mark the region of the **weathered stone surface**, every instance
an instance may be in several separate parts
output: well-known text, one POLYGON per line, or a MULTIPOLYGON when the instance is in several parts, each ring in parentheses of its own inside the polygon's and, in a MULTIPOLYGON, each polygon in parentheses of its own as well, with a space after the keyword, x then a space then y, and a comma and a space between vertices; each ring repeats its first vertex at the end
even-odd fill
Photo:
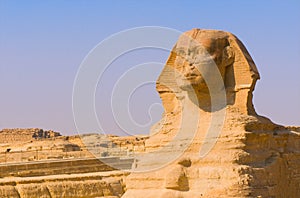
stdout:
POLYGON ((18 192, 15 188, 14 186, 8 185, 2 185, 4 186, 0 186, 0 196, 3 197, 7 197, 18 198, 20 197, 18 192))
POLYGON ((182 166, 178 165, 177 166, 171 167, 169 171, 167 172, 165 180, 165 187, 166 189, 170 189, 182 191, 188 191, 189 189, 188 179, 184 169, 182 166))
POLYGON ((83 174, 59 175, 44 176, 40 177, 20 177, 0 179, 0 197, 20 197, 25 198, 30 197, 42 197, 46 198, 50 197, 54 198, 63 197, 74 197, 78 198, 97 197, 120 197, 124 192, 123 178, 129 173, 125 173, 118 171, 112 171, 108 172, 89 173, 83 174))
MULTIPOLYGON (((124 192, 125 186, 123 182, 124 178, 129 173, 117 171, 106 163, 108 162, 112 165, 116 164, 125 169, 130 169, 133 161, 133 158, 105 157, 101 161, 93 156, 82 142, 82 137, 76 136, 61 136, 33 138, 31 135, 44 130, 34 129, 7 129, 2 131, 5 135, 10 134, 15 139, 10 139, 4 143, 0 144, 0 197, 69 197, 79 197, 83 198, 90 197, 109 197, 113 198, 120 197, 124 192)), ((132 145, 134 138, 130 141, 126 137, 127 141, 122 144, 122 148, 132 145)), ((109 149, 100 146, 90 145, 97 150, 109 149)), ((94 135, 90 134, 85 137, 92 138, 99 137, 94 135)), ((111 137, 116 141, 119 137, 111 137)), ((2 135, 0 138, 7 137, 2 135)))
POLYGON ((157 88, 163 103, 165 110, 162 120, 152 128, 152 136, 145 142, 146 153, 151 153, 161 149, 163 157, 150 159, 148 163, 141 164, 137 160, 136 169, 145 170, 149 167, 149 172, 133 173, 126 178, 126 186, 127 190, 123 196, 124 198, 139 197, 188 197, 298 197, 300 193, 300 140, 299 127, 284 127, 273 123, 267 118, 257 115, 252 103, 252 93, 259 75, 256 67, 251 57, 241 42, 231 33, 221 31, 193 29, 180 37, 168 59, 166 65, 157 81, 157 88), (191 133, 195 128, 195 134, 192 140, 180 156, 171 163, 161 165, 159 161, 184 147, 177 146, 185 143, 186 139, 178 137, 178 132, 191 133), (222 111, 226 114, 224 123, 220 129, 220 133, 209 134, 209 128, 217 124, 212 120, 214 115, 222 111), (215 141, 217 142, 208 153, 200 157, 199 152, 215 141), (198 117, 199 121, 194 128, 189 125, 194 117, 198 117), (226 92, 226 104, 221 103, 222 91, 226 92), (212 73, 213 66, 212 59, 218 69, 219 73, 212 73), (170 149, 162 149, 171 141, 175 142, 170 149), (217 105, 213 104, 213 97, 217 98, 217 105), (187 117, 188 123, 183 123, 183 117, 187 117), (155 170, 150 169, 156 165, 161 167, 155 170))
POLYGON ((0 197, 83 197, 166 198, 231 197, 285 197, 298 198, 300 193, 300 127, 286 127, 275 124, 265 117, 257 115, 252 103, 252 93, 259 75, 255 65, 245 47, 234 35, 222 31, 193 29, 181 36, 174 47, 160 76, 157 81, 157 88, 165 110, 162 120, 152 127, 151 136, 131 137, 103 136, 95 134, 65 137, 54 132, 37 129, 7 129, 0 131, 0 197), (134 173, 116 171, 94 158, 94 154, 98 154, 107 160, 119 163, 124 161, 124 167, 131 166, 132 159, 109 158, 106 156, 136 156, 133 166, 134 173))

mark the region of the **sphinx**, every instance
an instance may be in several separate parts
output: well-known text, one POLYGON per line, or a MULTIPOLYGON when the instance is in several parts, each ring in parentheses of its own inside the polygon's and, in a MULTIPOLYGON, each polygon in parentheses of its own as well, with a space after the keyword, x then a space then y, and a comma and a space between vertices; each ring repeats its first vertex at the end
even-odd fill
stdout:
POLYGON ((275 124, 270 120, 256 113, 252 101, 256 82, 260 77, 255 64, 245 47, 237 37, 230 33, 222 31, 212 30, 193 29, 181 35, 170 54, 165 66, 158 79, 156 87, 164 107, 163 119, 152 127, 150 136, 145 145, 146 149, 144 154, 138 157, 134 166, 135 171, 126 178, 126 191, 123 197, 190 197, 274 197, 296 197, 300 192, 300 178, 296 173, 300 171, 299 167, 295 168, 300 159, 300 139, 299 128, 290 128, 275 124))

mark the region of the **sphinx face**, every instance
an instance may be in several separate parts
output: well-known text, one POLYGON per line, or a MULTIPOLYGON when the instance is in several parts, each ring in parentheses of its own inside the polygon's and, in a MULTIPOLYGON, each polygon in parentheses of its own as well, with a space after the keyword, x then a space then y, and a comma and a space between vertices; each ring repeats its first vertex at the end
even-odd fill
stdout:
POLYGON ((209 38, 204 37, 196 40, 188 38, 186 36, 179 39, 174 50, 176 54, 175 65, 176 70, 178 73, 176 77, 177 82, 180 88, 187 91, 195 88, 200 91, 208 91, 206 83, 203 77, 204 76, 207 78, 213 78, 215 74, 213 74, 211 68, 217 66, 220 73, 223 79, 224 79, 226 67, 231 62, 226 59, 232 58, 229 51, 228 53, 229 46, 227 38, 219 38, 215 39, 209 38))

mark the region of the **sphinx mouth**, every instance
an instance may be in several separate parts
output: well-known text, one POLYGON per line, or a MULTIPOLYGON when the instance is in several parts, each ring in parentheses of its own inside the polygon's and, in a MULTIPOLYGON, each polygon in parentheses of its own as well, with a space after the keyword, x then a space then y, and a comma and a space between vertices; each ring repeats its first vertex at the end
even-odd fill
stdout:
POLYGON ((187 76, 186 79, 189 80, 193 80, 198 76, 194 75, 192 76, 187 76))
POLYGON ((189 73, 185 75, 185 78, 188 79, 194 79, 199 76, 198 74, 194 73, 189 73))

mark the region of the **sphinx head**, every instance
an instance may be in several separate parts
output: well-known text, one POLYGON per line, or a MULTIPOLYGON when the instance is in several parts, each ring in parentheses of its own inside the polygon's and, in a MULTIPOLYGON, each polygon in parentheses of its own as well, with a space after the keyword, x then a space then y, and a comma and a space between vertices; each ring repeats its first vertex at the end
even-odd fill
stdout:
POLYGON ((182 90, 189 91, 196 91, 204 93, 208 93, 208 88, 207 83, 210 82, 210 88, 217 89, 214 91, 224 88, 224 83, 226 68, 233 63, 234 59, 234 53, 232 48, 229 43, 228 39, 228 35, 212 32, 208 32, 210 33, 200 34, 193 38, 192 35, 184 34, 180 37, 176 45, 173 50, 176 54, 176 58, 174 64, 177 72, 176 80, 178 85, 182 90), (216 78, 217 75, 221 76, 222 82, 216 78), (215 70, 212 68, 218 68, 215 70))
MULTIPOLYGON (((162 72, 157 81, 157 89, 163 102, 164 106, 172 106, 172 101, 180 100, 185 97, 186 91, 191 100, 191 95, 196 95, 198 98, 192 97, 194 101, 199 100, 194 104, 198 103, 200 108, 204 108, 209 109, 209 104, 212 94, 218 97, 218 91, 223 92, 223 89, 226 93, 226 105, 230 105, 238 108, 240 112, 247 114, 256 114, 252 102, 252 94, 256 82, 259 78, 259 74, 255 65, 250 55, 245 47, 239 39, 231 33, 222 31, 214 30, 193 29, 182 34, 173 49, 162 72)), ((174 108, 169 107, 165 107, 166 112, 172 112, 174 108)))

